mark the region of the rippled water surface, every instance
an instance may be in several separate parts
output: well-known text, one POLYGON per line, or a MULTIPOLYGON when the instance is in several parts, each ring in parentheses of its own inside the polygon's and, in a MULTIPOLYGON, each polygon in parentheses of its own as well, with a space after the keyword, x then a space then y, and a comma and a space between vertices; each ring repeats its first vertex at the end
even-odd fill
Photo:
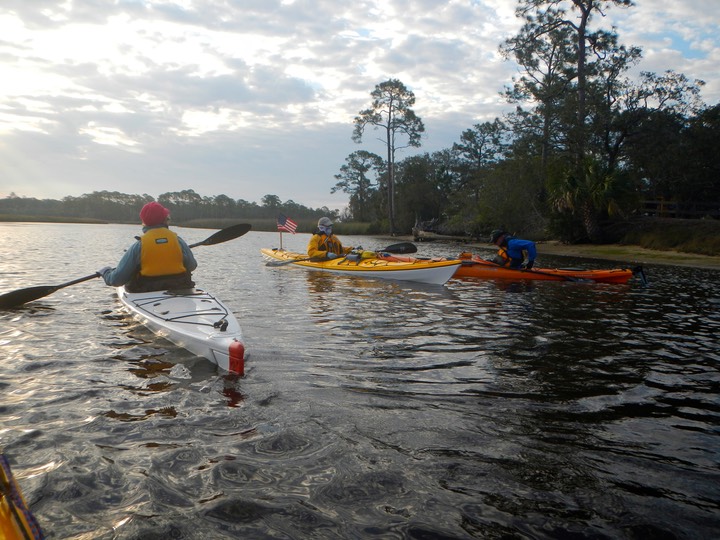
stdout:
MULTIPOLYGON (((230 243, 196 248, 196 283, 221 297, 241 321, 250 355, 244 379, 222 374, 210 363, 157 338, 124 315, 111 289, 96 279, 64 289, 18 310, 0 312, 0 441, 31 507, 50 538, 546 538, 711 539, 720 531, 720 297, 717 271, 657 266, 646 267, 650 284, 594 285, 564 282, 517 283, 451 280, 443 287, 337 277, 291 267, 267 268, 258 249, 278 246, 278 234, 252 232, 230 243)), ((62 284, 117 261, 139 227, 110 225, 0 224, 0 293, 31 286, 62 284)), ((541 266, 614 267, 617 263, 548 257, 540 253, 541 266)), ((446 245, 419 245, 421 255, 457 255, 446 245)), ((201 241, 215 231, 177 229, 189 243, 201 241)), ((304 250, 308 235, 285 235, 285 248, 304 250)), ((382 240, 363 237, 346 241, 380 249, 382 240)))

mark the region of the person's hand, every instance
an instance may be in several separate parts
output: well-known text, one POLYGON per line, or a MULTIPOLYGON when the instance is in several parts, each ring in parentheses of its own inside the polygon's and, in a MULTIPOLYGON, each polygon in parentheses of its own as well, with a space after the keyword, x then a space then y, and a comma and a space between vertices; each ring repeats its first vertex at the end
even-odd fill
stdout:
POLYGON ((535 262, 531 260, 526 263, 525 263, 523 267, 527 270, 531 270, 533 267, 534 263, 535 262))
POLYGON ((113 270, 113 267, 109 266, 106 266, 97 271, 97 274, 104 277, 105 274, 113 270))
POLYGON ((327 259, 334 259, 338 257, 338 255, 334 253, 330 252, 328 252, 327 255, 327 259))

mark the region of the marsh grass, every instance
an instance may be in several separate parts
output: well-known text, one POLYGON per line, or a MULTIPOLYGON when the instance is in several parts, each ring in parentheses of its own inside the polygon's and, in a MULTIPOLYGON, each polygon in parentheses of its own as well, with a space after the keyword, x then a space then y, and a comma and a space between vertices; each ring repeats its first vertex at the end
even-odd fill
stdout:
POLYGON ((628 230, 619 243, 624 244, 637 245, 646 249, 661 250, 668 250, 714 256, 720 255, 720 221, 708 219, 694 220, 666 219, 656 219, 640 222, 628 230))

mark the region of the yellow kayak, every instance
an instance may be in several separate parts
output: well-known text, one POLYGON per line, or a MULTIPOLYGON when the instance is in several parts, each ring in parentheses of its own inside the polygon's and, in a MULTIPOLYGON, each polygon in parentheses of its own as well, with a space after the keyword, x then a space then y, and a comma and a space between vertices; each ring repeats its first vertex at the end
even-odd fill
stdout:
POLYGON ((0 454, 0 539, 7 540, 31 539, 36 540, 42 540, 44 537, 41 529, 35 518, 30 511, 19 488, 12 474, 8 460, 4 455, 0 454))
POLYGON ((262 248, 261 253, 268 262, 268 266, 280 266, 289 265, 340 274, 371 278, 412 281, 414 282, 441 285, 449 280, 461 264, 461 260, 450 260, 440 261, 421 259, 398 260, 394 257, 383 257, 380 252, 371 258, 366 258, 352 254, 334 259, 312 260, 304 253, 293 252, 275 248, 262 248))

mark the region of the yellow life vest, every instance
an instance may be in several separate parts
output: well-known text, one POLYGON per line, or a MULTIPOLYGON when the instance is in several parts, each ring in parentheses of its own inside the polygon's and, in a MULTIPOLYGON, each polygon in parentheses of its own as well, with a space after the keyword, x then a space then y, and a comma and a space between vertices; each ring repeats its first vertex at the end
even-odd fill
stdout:
POLYGON ((321 240, 320 247, 325 249, 327 251, 339 255, 343 254, 343 251, 341 243, 338 238, 334 235, 331 236, 327 237, 326 236, 322 242, 321 240))
POLYGON ((183 274, 186 270, 183 261, 182 249, 176 234, 165 227, 149 229, 141 238, 141 259, 140 276, 151 277, 183 274))
POLYGON ((507 248, 501 247, 498 251, 492 262, 500 266, 509 266, 511 261, 506 249, 507 248))

